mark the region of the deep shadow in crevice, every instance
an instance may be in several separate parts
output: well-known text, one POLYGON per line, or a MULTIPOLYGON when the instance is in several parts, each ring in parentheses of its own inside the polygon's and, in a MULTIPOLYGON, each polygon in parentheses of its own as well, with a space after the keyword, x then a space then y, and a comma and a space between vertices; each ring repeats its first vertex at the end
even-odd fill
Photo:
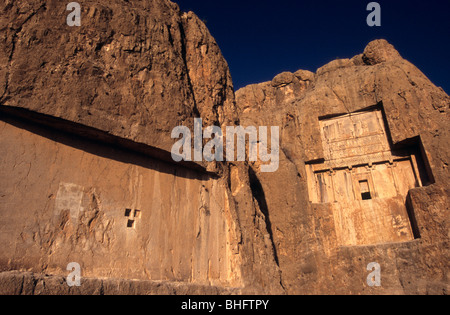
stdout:
MULTIPOLYGON (((423 186, 428 186, 436 183, 436 181, 430 164, 424 147, 423 142, 420 136, 416 136, 418 137, 410 138, 398 143, 395 148, 406 148, 408 154, 416 156, 416 161, 418 166, 419 176, 423 186)), ((393 152, 398 152, 397 150, 393 152)))
POLYGON ((45 115, 40 114, 26 110, 8 108, 4 106, 0 106, 0 120, 6 123, 16 127, 58 143, 101 157, 123 163, 135 165, 154 170, 159 172, 189 179, 204 180, 217 177, 214 173, 209 173, 202 167, 195 163, 177 163, 171 160, 171 153, 163 150, 121 138, 93 128, 45 115))
POLYGON ((265 221, 268 233, 269 233, 273 249, 274 257, 277 265, 279 266, 279 261, 277 251, 274 240, 272 226, 270 219, 269 211, 266 200, 264 191, 262 185, 253 169, 249 166, 249 174, 250 186, 253 196, 257 202, 259 207, 261 211, 265 217, 265 221))
POLYGON ((389 144, 393 153, 400 156, 402 152, 406 152, 406 156, 411 156, 413 153, 416 157, 419 170, 419 175, 422 182, 423 186, 427 186, 435 183, 435 181, 433 173, 427 157, 421 136, 417 136, 412 138, 405 139, 397 143, 394 144, 386 112, 382 100, 374 107, 381 110, 382 115, 389 144))
POLYGON ((412 205, 411 191, 410 191, 407 196, 405 205, 406 207, 410 222, 413 233, 414 239, 420 239, 421 237, 420 231, 416 217, 414 210, 413 203, 412 205))

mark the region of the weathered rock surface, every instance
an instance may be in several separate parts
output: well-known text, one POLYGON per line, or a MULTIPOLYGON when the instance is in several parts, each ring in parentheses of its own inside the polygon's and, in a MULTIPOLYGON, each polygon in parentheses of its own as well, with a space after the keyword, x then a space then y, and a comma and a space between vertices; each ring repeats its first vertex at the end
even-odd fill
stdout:
POLYGON ((240 294, 240 290, 229 288, 222 288, 210 286, 204 286, 184 283, 168 282, 137 281, 118 279, 91 279, 87 278, 81 279, 81 287, 69 287, 66 283, 66 278, 62 277, 36 274, 25 272, 21 273, 17 272, 4 272, 0 274, 0 295, 70 295, 236 295, 240 294))
MULTIPOLYGON (((1 120, 2 148, 2 180, 0 185, 1 239, 0 270, 67 275, 66 265, 74 260, 81 265, 85 276, 159 281, 176 281, 201 286, 213 285, 220 289, 243 287, 248 293, 267 292, 281 293, 280 276, 271 247, 266 248, 267 228, 249 190, 248 170, 245 166, 219 165, 218 178, 193 165, 174 165, 169 154, 174 141, 171 137, 172 128, 182 125, 192 128, 194 116, 202 118, 205 125, 234 125, 237 121, 233 88, 229 69, 216 43, 203 23, 192 13, 182 13, 176 4, 166 0, 138 1, 80 1, 82 12, 81 28, 66 26, 66 5, 58 1, 36 1, 6 1, 1 4, 0 33, 1 120), (247 187, 240 192, 230 190, 237 185, 247 187), (229 172, 234 174, 235 181, 230 181, 229 172), (19 211, 9 211, 11 204, 19 211), (27 197, 20 197, 26 191, 27 197)), ((210 293, 216 291, 196 289, 193 293, 210 293)))
POLYGON ((115 136, 141 143, 170 152, 173 142, 170 136, 173 128, 180 125, 193 126, 193 117, 201 116, 208 125, 216 124, 220 125, 236 119, 232 82, 228 67, 216 43, 203 23, 192 13, 182 13, 176 4, 164 0, 142 1, 81 1, 82 13, 81 27, 70 27, 66 24, 67 4, 56 1, 33 0, 29 1, 6 1, 1 5, 0 78, 0 103, 4 106, 26 109, 91 127, 115 136))
MULTIPOLYGON (((82 1, 82 27, 67 27, 65 4, 55 0, 6 1, 0 4, 0 136, 2 178, 0 184, 0 293, 5 294, 312 294, 447 294, 449 289, 448 269, 449 251, 449 122, 450 97, 383 40, 371 42, 363 53, 352 58, 332 61, 314 73, 302 70, 282 73, 269 82, 248 86, 234 93, 229 69, 215 41, 195 14, 181 12, 176 4, 166 0, 138 1, 82 1), (368 233, 358 224, 352 225, 354 239, 363 242, 360 246, 343 246, 340 242, 344 236, 333 203, 318 203, 311 200, 310 172, 312 165, 328 163, 331 152, 324 151, 321 121, 375 108, 382 110, 388 139, 393 151, 414 148, 423 160, 427 180, 396 199, 410 220, 411 235, 400 235, 408 241, 371 244, 377 231, 368 233), (193 117, 201 117, 206 125, 281 126, 280 168, 276 173, 260 173, 260 163, 225 163, 203 166, 216 171, 213 175, 194 165, 170 165, 171 131, 177 125, 193 126, 193 117), (69 289, 63 281, 67 264, 74 261, 81 264, 87 281, 80 290, 69 289), (382 268, 382 287, 372 288, 367 285, 367 264, 378 262, 382 268), (98 280, 94 278, 121 279, 126 280, 98 280)), ((384 228, 399 231, 404 216, 384 228)), ((347 142, 360 140, 353 134, 347 142)))
POLYGON ((270 225, 282 275, 282 281, 288 293, 352 293, 437 294, 448 293, 449 285, 447 262, 449 258, 449 179, 448 166, 450 155, 448 124, 449 120, 450 98, 442 89, 435 86, 414 66, 402 58, 392 45, 382 39, 369 44, 363 53, 351 59, 335 60, 317 70, 315 75, 306 71, 300 70, 294 74, 286 73, 276 76, 272 82, 250 85, 236 92, 240 120, 242 125, 281 126, 281 151, 279 171, 274 173, 260 173, 258 162, 252 166, 264 193, 270 225), (423 147, 430 169, 431 185, 410 190, 408 201, 417 221, 418 238, 410 242, 350 247, 343 247, 336 243, 337 221, 331 205, 311 203, 308 196, 308 164, 323 161, 325 155, 319 120, 369 109, 376 105, 383 110, 392 149, 403 148, 413 143, 423 147), (365 279, 368 274, 365 267, 371 262, 378 262, 383 268, 383 288, 368 288, 365 279))

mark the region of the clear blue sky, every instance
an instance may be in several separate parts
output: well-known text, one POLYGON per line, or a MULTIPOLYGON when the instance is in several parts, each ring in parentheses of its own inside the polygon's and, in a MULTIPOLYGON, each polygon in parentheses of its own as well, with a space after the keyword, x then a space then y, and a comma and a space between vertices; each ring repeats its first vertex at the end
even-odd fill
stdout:
POLYGON ((383 38, 393 44, 403 57, 413 63, 429 77, 433 83, 450 93, 450 0, 378 0, 382 10, 382 27, 369 27, 366 22, 369 13, 366 9, 369 0, 306 1, 302 0, 229 0, 225 1, 203 0, 175 0, 183 11, 194 11, 206 24, 218 43, 230 67, 236 90, 251 83, 257 83, 271 80, 275 75, 285 71, 295 71, 302 68, 314 72, 321 66, 337 58, 349 58, 361 53, 371 40, 383 38))

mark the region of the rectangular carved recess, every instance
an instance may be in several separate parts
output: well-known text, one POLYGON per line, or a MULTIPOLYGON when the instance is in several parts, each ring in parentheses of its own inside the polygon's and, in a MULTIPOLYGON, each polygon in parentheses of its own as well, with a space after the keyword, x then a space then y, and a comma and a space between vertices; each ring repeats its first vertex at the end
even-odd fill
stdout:
POLYGON ((423 156, 418 145, 411 145, 395 151, 390 143, 385 122, 381 108, 372 108, 370 110, 319 120, 325 160, 318 162, 306 164, 308 179, 309 194, 311 203, 329 204, 333 210, 336 232, 339 244, 348 246, 398 242, 413 240, 418 233, 413 230, 405 203, 409 190, 429 184, 423 156))

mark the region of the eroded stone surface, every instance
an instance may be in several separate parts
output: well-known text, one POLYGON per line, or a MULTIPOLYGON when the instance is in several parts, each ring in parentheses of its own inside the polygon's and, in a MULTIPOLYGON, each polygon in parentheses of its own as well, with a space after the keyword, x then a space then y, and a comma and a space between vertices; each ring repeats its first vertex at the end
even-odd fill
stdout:
POLYGON ((1 232, 3 248, 0 270, 20 270, 65 275, 68 262, 79 261, 87 276, 147 280, 167 280, 195 284, 245 287, 248 293, 267 292, 283 293, 272 245, 267 248, 268 231, 261 210, 255 205, 249 188, 248 169, 244 166, 218 165, 214 176, 192 165, 174 165, 170 158, 172 128, 181 125, 192 127, 194 117, 201 117, 206 125, 232 125, 238 122, 230 72, 218 46, 203 23, 192 13, 182 13, 176 4, 165 0, 143 1, 80 1, 82 9, 82 27, 67 27, 65 5, 58 1, 36 1, 6 1, 1 6, 0 44, 1 126, 3 155, 1 161, 3 178, 0 190, 2 216, 1 232), (237 175, 244 190, 231 193, 230 172, 237 175), (171 164, 161 163, 160 158, 166 158, 171 164), (10 211, 13 204, 17 211, 10 211))
POLYGON ((72 261, 81 264, 85 277, 107 277, 148 280, 166 280, 205 284, 239 285, 240 277, 232 252, 236 242, 230 237, 225 204, 230 203, 224 192, 223 182, 208 176, 105 146, 61 135, 57 136, 38 128, 25 130, 23 124, 7 124, 2 122, 2 138, 0 145, 8 154, 2 158, 1 165, 3 182, 1 190, 4 196, 0 202, 2 207, 1 230, 2 255, 1 264, 4 268, 20 265, 23 269, 64 275, 66 265, 72 261), (8 211, 8 205, 14 205, 14 209, 24 209, 17 211, 8 211), (13 154, 20 151, 24 153, 20 155, 13 154))
POLYGON ((80 1, 82 12, 81 27, 69 27, 66 23, 66 2, 34 0, 30 1, 7 1, 0 5, 2 13, 0 24, 1 33, 0 50, 1 105, 27 109, 82 124, 127 139, 169 151, 172 145, 171 132, 174 127, 181 125, 193 126, 193 117, 201 116, 208 125, 235 121, 234 96, 229 69, 214 39, 201 21, 192 13, 186 14, 181 12, 176 4, 165 0, 141 1, 80 1))
MULTIPOLYGON (((251 165, 263 192, 273 240, 281 271, 284 287, 291 293, 442 293, 448 292, 448 268, 441 264, 449 258, 448 233, 448 182, 449 145, 448 118, 450 98, 443 90, 435 86, 414 66, 402 58, 392 45, 381 39, 369 44, 363 53, 350 59, 336 60, 318 69, 315 75, 300 69, 291 83, 279 84, 264 83, 248 86, 236 92, 241 124, 246 125, 277 125, 282 127, 280 166, 279 172, 271 174, 259 173, 259 162, 251 165), (384 285, 379 289, 368 288, 365 280, 367 264, 377 262, 383 266, 384 285), (382 111, 387 136, 378 137, 384 133, 370 129, 371 121, 355 118, 362 111, 370 112, 376 109, 382 111), (414 152, 397 155, 403 159, 411 156, 411 160, 395 164, 395 154, 389 153, 397 150, 414 152), (367 193, 378 189, 374 201, 363 201, 362 193, 367 193), (416 158, 423 161, 421 168, 426 177, 416 176, 420 173, 414 165, 416 158), (440 222, 441 229, 426 228, 428 222, 440 222), (431 260, 432 264, 424 263, 424 252, 431 260), (438 205, 431 212, 427 202, 438 205), (325 123, 337 118, 337 124, 325 123), (366 179, 361 177, 369 172, 371 176, 366 179), (348 115, 355 117, 346 122, 348 115), (382 165, 376 162, 389 162, 382 165)), ((286 75, 279 75, 274 80, 279 81, 286 75)))
POLYGON ((170 293, 218 294, 222 293, 311 294, 448 294, 449 224, 449 96, 434 84, 384 40, 371 42, 361 55, 328 63, 313 73, 305 70, 277 75, 273 81, 252 85, 237 91, 235 102, 230 73, 220 50, 203 23, 192 13, 182 13, 171 1, 82 1, 82 27, 72 29, 65 24, 66 12, 60 1, 6 1, 1 5, 0 32, 0 138, 2 179, 0 183, 0 271, 0 292, 21 294, 170 293), (280 167, 276 173, 260 173, 260 163, 217 163, 215 176, 192 166, 163 163, 152 148, 168 153, 174 141, 170 137, 172 128, 181 124, 192 127, 194 117, 201 117, 206 125, 280 126, 280 167), (79 261, 86 276, 141 280, 90 280, 81 291, 69 290, 63 280, 68 262, 79 261), (367 287, 368 263, 377 262, 382 266, 382 288, 367 287), (373 118, 358 119, 374 110, 382 124, 373 130, 373 118), (321 177, 325 171, 336 177, 331 180, 321 177), (348 170, 357 180, 345 181, 348 170), (149 281, 166 281, 155 288, 149 281), (335 117, 339 122, 334 132, 332 122, 335 117), (339 138, 346 131, 352 134, 346 139, 339 138), (314 186, 322 178, 323 190, 314 186), (118 290, 124 282, 129 290, 118 290), (369 192, 373 200, 364 200, 369 192), (37 274, 55 274, 52 278, 37 274), (174 288, 173 281, 183 282, 174 288))

